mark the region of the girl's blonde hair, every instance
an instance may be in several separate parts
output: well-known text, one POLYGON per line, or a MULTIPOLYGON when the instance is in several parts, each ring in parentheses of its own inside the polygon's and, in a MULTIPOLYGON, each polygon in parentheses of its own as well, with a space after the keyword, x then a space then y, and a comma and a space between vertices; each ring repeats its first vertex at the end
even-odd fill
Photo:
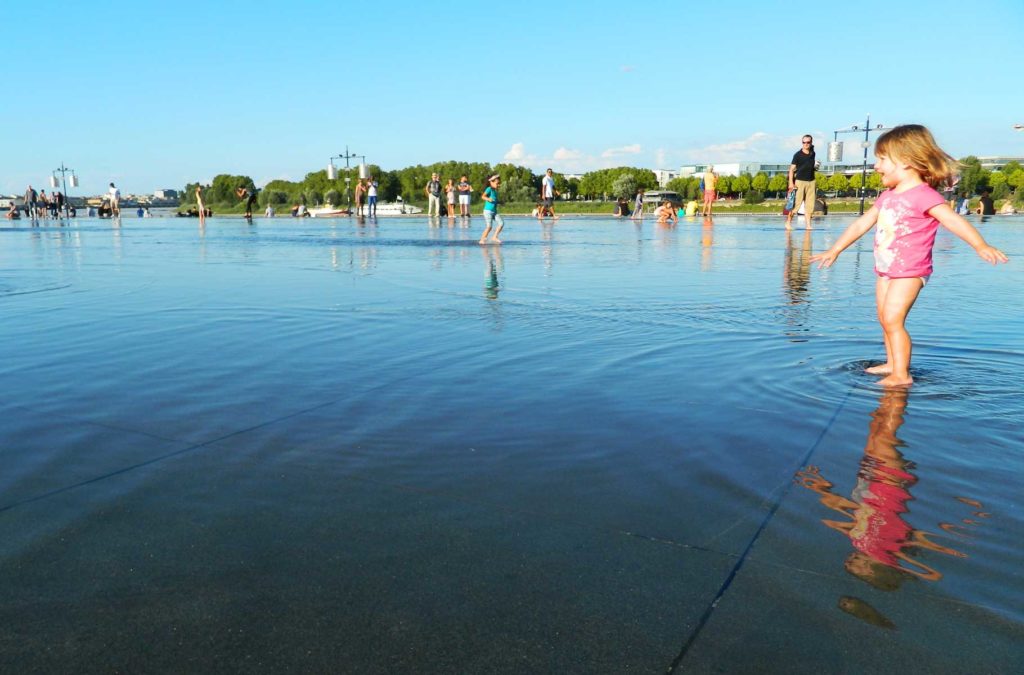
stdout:
POLYGON ((920 174, 921 178, 933 188, 950 184, 958 172, 960 164, 937 145, 930 131, 922 125, 911 124, 898 126, 886 132, 876 140, 875 155, 898 159, 908 165, 920 174))

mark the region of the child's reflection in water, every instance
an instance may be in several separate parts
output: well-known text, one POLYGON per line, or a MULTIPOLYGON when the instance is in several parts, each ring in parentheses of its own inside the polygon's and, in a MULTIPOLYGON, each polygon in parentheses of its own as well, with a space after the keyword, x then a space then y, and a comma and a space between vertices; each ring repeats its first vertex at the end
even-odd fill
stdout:
POLYGON ((492 246, 481 249, 486 263, 485 274, 484 292, 487 299, 493 300, 498 298, 500 288, 499 283, 499 271, 503 272, 503 261, 500 249, 492 246))
MULTIPOLYGON (((868 436, 855 487, 850 499, 832 493, 833 484, 824 478, 817 467, 809 466, 797 474, 796 479, 801 485, 819 494, 821 503, 845 516, 844 520, 822 520, 826 525, 848 536, 854 549, 845 562, 845 570, 879 590, 894 591, 911 576, 935 582, 943 576, 936 569, 915 558, 921 548, 957 557, 967 557, 963 553, 932 541, 929 533, 912 527, 904 518, 912 497, 909 490, 918 480, 913 473, 914 463, 905 459, 898 448, 904 444, 895 436, 904 419, 909 391, 892 389, 882 394, 878 408, 872 413, 868 436)), ((981 505, 974 501, 960 498, 961 503, 981 505)), ((948 532, 952 529, 948 524, 939 524, 940 528, 948 532)))

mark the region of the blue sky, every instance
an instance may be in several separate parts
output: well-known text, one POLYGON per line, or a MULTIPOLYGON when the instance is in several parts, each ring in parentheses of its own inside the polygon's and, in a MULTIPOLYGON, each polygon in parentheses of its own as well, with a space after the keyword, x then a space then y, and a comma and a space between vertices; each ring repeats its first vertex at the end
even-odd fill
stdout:
POLYGON ((273 178, 299 179, 348 147, 387 169, 451 159, 519 164, 576 173, 618 164, 670 169, 696 161, 788 161, 802 133, 814 133, 821 152, 835 129, 862 123, 869 112, 874 124, 925 123, 951 155, 1024 155, 1024 134, 1011 128, 1024 120, 1024 91, 1019 85, 1024 54, 1024 2, 1017 0, 878 2, 558 2, 478 3, 258 1, 237 2, 59 2, 54 5, 12 4, 4 10, 3 70, 9 93, 0 111, 6 151, 0 178, 0 193, 22 193, 29 182, 40 188, 61 162, 76 170, 83 185, 75 193, 98 193, 112 180, 126 193, 146 193, 225 173, 251 175, 260 185, 273 178), (53 84, 67 82, 65 96, 53 84))

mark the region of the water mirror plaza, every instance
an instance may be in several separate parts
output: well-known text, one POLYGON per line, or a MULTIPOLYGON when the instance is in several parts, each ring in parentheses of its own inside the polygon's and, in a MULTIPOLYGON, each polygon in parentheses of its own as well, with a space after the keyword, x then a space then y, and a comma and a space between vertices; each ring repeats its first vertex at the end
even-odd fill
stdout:
POLYGON ((865 236, 828 270, 811 269, 807 258, 832 244, 852 218, 837 215, 787 236, 778 217, 731 216, 667 227, 605 218, 507 219, 502 247, 477 245, 482 218, 468 226, 410 218, 372 221, 212 218, 201 232, 191 219, 22 223, 0 229, 0 385, 0 672, 967 672, 1024 673, 1023 372, 1024 218, 971 219, 1012 261, 992 269, 952 234, 940 229, 933 276, 907 323, 915 342, 911 390, 882 391, 861 369, 884 354, 875 315, 871 239, 865 236))

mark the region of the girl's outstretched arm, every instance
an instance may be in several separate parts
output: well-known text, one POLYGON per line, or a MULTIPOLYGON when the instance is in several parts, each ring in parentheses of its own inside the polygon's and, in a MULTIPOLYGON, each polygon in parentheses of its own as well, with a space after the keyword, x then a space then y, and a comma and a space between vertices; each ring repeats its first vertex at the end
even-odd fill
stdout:
POLYGON ((988 244, 977 229, 961 216, 956 214, 947 204, 944 203, 931 208, 928 214, 937 219, 944 226, 973 247, 982 259, 994 265, 1000 262, 1004 263, 1008 262, 1008 257, 1000 250, 988 244))
POLYGON ((875 225, 879 213, 877 208, 873 206, 851 224, 830 249, 822 253, 811 256, 809 262, 819 262, 819 269, 830 267, 841 253, 875 225))

